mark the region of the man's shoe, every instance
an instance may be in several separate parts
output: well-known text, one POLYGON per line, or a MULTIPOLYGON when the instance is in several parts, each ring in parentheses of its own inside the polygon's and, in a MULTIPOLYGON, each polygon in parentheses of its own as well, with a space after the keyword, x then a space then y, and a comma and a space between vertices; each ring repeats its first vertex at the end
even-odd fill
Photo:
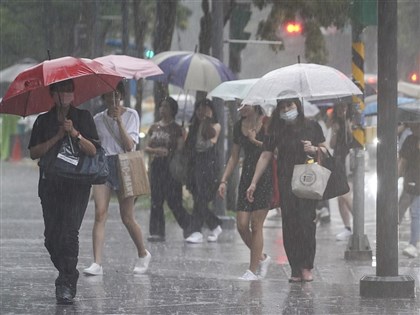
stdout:
POLYGON ((343 229, 345 230, 340 233, 336 235, 336 240, 339 241, 345 241, 349 240, 349 239, 352 234, 353 233, 349 230, 347 229, 343 229))
POLYGON ((240 280, 251 281, 255 281, 261 279, 258 276, 251 271, 250 270, 246 270, 246 272, 240 277, 239 278, 240 280))
POLYGON ((160 235, 151 235, 146 239, 150 242, 165 242, 165 237, 160 235))
POLYGON ((218 238, 218 236, 222 233, 222 229, 220 225, 218 225, 213 231, 212 229, 209 235, 208 234, 207 241, 210 242, 216 242, 218 238))
POLYGON ((258 276, 261 278, 265 278, 266 275, 268 270, 269 265, 271 261, 271 257, 267 255, 264 256, 266 256, 265 259, 260 261, 259 265, 259 269, 258 276))
POLYGON ((418 251, 416 247, 414 245, 410 244, 403 250, 403 255, 404 255, 410 258, 417 258, 418 256, 418 251))
POLYGON ((103 270, 102 266, 101 266, 96 263, 92 263, 90 267, 84 269, 83 272, 85 275, 94 276, 103 275, 103 270))
POLYGON ((136 274, 142 274, 146 273, 147 270, 151 259, 151 255, 149 251, 146 250, 146 256, 142 257, 139 258, 133 271, 135 275, 136 274))
POLYGON ((74 301, 74 296, 71 291, 70 287, 69 287, 65 285, 57 285, 56 288, 56 299, 58 304, 72 304, 74 301))
POLYGON ((194 232, 187 238, 184 240, 188 243, 202 243, 203 241, 203 237, 202 233, 198 232, 194 232))

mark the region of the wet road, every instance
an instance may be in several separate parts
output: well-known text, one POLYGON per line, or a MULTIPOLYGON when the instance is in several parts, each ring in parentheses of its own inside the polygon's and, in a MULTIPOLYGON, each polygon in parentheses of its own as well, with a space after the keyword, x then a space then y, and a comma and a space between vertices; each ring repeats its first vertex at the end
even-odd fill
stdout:
MULTIPOLYGON (((267 220, 264 230, 265 251, 274 258, 265 280, 253 282, 244 282, 237 279, 248 267, 249 253, 236 231, 224 231, 219 242, 188 245, 184 243, 181 231, 174 222, 167 222, 167 239, 165 243, 145 243, 153 256, 147 275, 134 276, 132 272, 136 257, 135 248, 120 220, 116 203, 111 204, 107 227, 103 263, 104 275, 100 277, 80 277, 75 305, 68 306, 55 305, 54 282, 57 275, 43 245, 43 224, 40 204, 37 195, 37 168, 32 162, 25 161, 15 164, 3 162, 1 166, 0 227, 1 236, 0 259, 1 293, 0 314, 335 314, 418 314, 420 310, 419 292, 420 259, 408 259, 399 253, 399 273, 412 275, 416 282, 416 299, 367 299, 359 297, 359 281, 362 276, 377 273, 371 261, 344 261, 346 242, 335 242, 335 234, 341 231, 342 226, 336 205, 333 201, 331 223, 320 225, 317 231, 317 251, 314 273, 315 282, 302 284, 288 284, 290 271, 282 244, 280 221, 267 220)), ((80 234, 79 271, 92 263, 91 229, 93 222, 93 202, 90 202, 80 234)), ((375 256, 375 205, 372 193, 366 192, 366 223, 365 230, 375 256)), ((137 209, 137 217, 147 237, 148 209, 137 209)), ((407 219, 400 229, 400 246, 404 247, 408 238, 409 227, 407 219)), ((367 173, 366 183, 374 182, 372 174, 367 173)))

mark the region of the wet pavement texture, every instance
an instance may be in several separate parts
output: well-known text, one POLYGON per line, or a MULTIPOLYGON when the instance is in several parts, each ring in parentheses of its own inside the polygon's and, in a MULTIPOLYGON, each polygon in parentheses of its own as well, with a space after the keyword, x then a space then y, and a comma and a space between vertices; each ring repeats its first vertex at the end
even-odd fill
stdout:
MULTIPOLYGON (((264 230, 265 252, 273 258, 266 279, 247 283, 238 279, 248 267, 249 251, 243 243, 235 230, 224 230, 217 243, 184 244, 181 231, 174 221, 167 222, 166 243, 145 243, 153 257, 146 275, 132 275, 137 251, 120 219, 117 203, 111 203, 107 225, 103 261, 104 275, 89 277, 81 275, 74 305, 56 305, 54 282, 57 274, 43 245, 43 222, 41 208, 37 192, 38 168, 31 160, 17 163, 1 162, 0 204, 1 208, 0 227, 1 236, 0 259, 1 293, 0 314, 340 314, 420 314, 419 292, 420 258, 410 259, 400 254, 409 237, 409 221, 405 220, 400 229, 399 275, 412 275, 416 284, 416 299, 370 299, 359 297, 359 282, 362 275, 376 275, 375 258, 371 261, 348 261, 343 258, 347 243, 335 241, 335 235, 343 229, 336 202, 331 201, 331 222, 319 226, 317 230, 317 251, 314 271, 314 282, 288 284, 290 270, 282 243, 281 220, 266 220, 264 230)), ((94 207, 91 200, 80 233, 79 271, 89 266, 92 261, 91 229, 93 225, 94 207)), ((376 213, 374 195, 371 191, 366 191, 365 228, 374 256, 376 240, 376 213)), ((149 210, 137 207, 136 215, 145 239, 148 235, 149 210)), ((376 175, 366 172, 367 187, 376 175)))

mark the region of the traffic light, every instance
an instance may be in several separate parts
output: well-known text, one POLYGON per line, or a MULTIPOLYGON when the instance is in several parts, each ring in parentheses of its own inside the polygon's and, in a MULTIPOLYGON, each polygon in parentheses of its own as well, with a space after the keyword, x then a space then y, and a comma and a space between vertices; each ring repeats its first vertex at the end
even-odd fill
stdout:
POLYGON ((286 34, 291 35, 301 35, 303 30, 301 22, 291 21, 286 23, 285 24, 284 26, 286 34))
MULTIPOLYGON (((241 4, 236 5, 232 12, 230 20, 230 39, 249 40, 251 33, 247 32, 243 32, 250 19, 251 13, 250 4, 241 4)), ((241 51, 246 47, 246 43, 230 43, 229 50, 230 50, 229 57, 229 65, 231 69, 234 73, 240 72, 241 66, 241 51)))
POLYGON ((419 84, 420 82, 420 74, 418 72, 414 71, 410 73, 409 74, 408 78, 410 83, 419 84))
POLYGON ((145 48, 147 49, 144 49, 144 58, 145 56, 148 60, 149 59, 153 58, 155 54, 153 50, 149 49, 145 48))

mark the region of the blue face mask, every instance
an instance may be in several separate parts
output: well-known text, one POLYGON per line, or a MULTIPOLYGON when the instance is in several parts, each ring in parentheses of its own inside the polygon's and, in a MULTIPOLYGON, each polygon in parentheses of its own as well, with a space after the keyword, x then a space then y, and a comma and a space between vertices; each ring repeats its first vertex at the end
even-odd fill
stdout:
POLYGON ((288 111, 283 113, 280 113, 280 118, 288 122, 290 122, 296 120, 298 113, 297 109, 292 109, 288 111))

